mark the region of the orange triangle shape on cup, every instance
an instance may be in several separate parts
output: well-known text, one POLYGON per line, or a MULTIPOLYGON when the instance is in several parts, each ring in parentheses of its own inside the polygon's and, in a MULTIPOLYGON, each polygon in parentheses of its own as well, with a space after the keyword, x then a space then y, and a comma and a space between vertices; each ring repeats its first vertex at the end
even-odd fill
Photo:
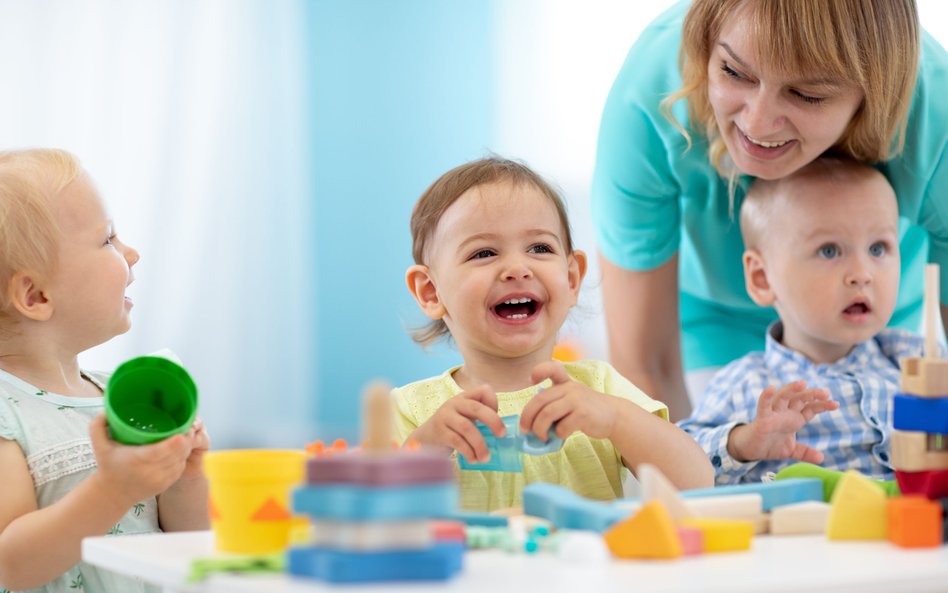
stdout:
POLYGON ((272 498, 268 498, 266 502, 255 512, 251 518, 252 521, 280 521, 290 519, 291 515, 283 506, 279 504, 272 498))
POLYGON ((221 517, 220 513, 217 508, 212 499, 208 498, 208 512, 210 520, 219 520, 221 517))

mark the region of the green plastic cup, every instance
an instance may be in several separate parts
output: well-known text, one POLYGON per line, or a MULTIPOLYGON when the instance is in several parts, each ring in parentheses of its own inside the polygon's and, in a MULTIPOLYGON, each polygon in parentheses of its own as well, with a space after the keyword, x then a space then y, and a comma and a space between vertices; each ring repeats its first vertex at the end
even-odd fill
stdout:
POLYGON ((198 400, 196 385, 185 369, 171 360, 153 356, 144 356, 129 360, 119 366, 111 377, 105 391, 104 400, 106 417, 112 438, 121 443, 135 445, 157 442, 171 436, 188 432, 196 416, 198 400))

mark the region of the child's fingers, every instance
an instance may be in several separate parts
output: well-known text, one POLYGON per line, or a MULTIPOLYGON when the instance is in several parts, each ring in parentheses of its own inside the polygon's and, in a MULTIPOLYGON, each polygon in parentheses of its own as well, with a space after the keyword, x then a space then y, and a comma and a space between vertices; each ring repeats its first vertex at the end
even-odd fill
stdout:
MULTIPOLYGON (((547 402, 536 410, 536 413, 525 421, 521 415, 521 431, 533 432, 542 442, 547 442, 549 430, 554 422, 561 422, 573 409, 566 400, 561 397, 547 402)), ((568 427, 557 425, 557 432, 568 429, 568 427)), ((569 429, 567 435, 571 433, 573 429, 569 429)))
POLYGON ((477 401, 496 412, 498 405, 495 391, 488 385, 482 385, 474 389, 465 392, 460 396, 466 400, 477 401))
POLYGON ((776 398, 777 394, 775 387, 771 386, 767 386, 758 398, 758 417, 763 412, 772 410, 774 405, 774 399, 776 398))
POLYGON ((554 385, 570 382, 570 379, 564 367, 556 361, 551 360, 545 361, 535 366, 531 373, 532 379, 534 383, 539 383, 549 378, 554 385))
POLYGON ((831 400, 829 401, 817 401, 807 404, 800 412, 808 423, 815 415, 829 411, 833 411, 839 408, 839 403, 831 400))
POLYGON ((819 451, 802 443, 798 442, 790 456, 790 458, 809 463, 816 464, 822 463, 824 459, 824 455, 819 451))
POLYGON ((462 416, 454 416, 445 424, 447 444, 470 461, 475 462, 489 460, 489 452, 486 442, 478 429, 469 419, 462 416))
POLYGON ((455 417, 460 417, 473 427, 473 421, 479 420, 489 427, 494 435, 498 437, 503 437, 506 433, 506 428, 500 417, 495 410, 485 405, 479 401, 466 399, 457 401, 454 411, 456 412, 455 417))

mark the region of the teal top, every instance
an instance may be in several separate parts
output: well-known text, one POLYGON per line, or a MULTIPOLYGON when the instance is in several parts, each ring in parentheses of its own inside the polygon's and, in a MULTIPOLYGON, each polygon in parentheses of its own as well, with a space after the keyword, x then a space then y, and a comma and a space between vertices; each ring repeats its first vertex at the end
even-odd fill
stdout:
MULTIPOLYGON (((672 112, 694 141, 689 151, 685 137, 659 112, 660 100, 682 87, 678 61, 682 22, 690 1, 680 1, 650 24, 632 47, 606 101, 601 124, 591 198, 599 251, 612 263, 630 270, 656 269, 678 252, 683 361, 687 370, 723 365, 751 351, 763 350, 767 325, 777 317, 773 309, 756 306, 745 293, 741 256, 744 249, 737 221, 730 211, 728 185, 708 161, 706 138, 688 124, 686 101, 676 102, 672 112)), ((923 34, 920 68, 903 151, 898 157, 877 166, 890 180, 899 199, 902 265, 902 285, 891 325, 917 330, 921 322, 924 264, 930 260, 948 271, 948 163, 944 162, 948 133, 948 54, 928 33, 923 34)), ((948 272, 941 273, 941 294, 948 299, 948 272)), ((744 196, 740 186, 736 191, 733 212, 737 213, 744 196)))
MULTIPOLYGON (((0 369, 0 438, 17 442, 22 450, 34 483, 38 508, 45 508, 58 501, 96 470, 97 465, 89 435, 89 421, 103 411, 103 397, 70 397, 44 391, 0 369)), ((159 588, 145 583, 140 579, 116 574, 81 561, 62 575, 43 586, 29 591, 33 593, 114 593, 158 592, 159 588)), ((125 535, 159 532, 157 500, 155 496, 136 504, 105 535, 125 535)), ((105 374, 83 372, 84 376, 103 389, 109 378, 105 374)))

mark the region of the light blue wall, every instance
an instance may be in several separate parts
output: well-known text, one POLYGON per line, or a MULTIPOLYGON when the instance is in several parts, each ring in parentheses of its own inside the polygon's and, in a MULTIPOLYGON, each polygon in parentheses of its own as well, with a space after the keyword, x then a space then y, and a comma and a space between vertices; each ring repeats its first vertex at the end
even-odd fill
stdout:
POLYGON ((455 351, 442 346, 426 354, 410 340, 404 326, 419 324, 424 320, 405 287, 404 271, 411 264, 409 218, 414 201, 437 176, 462 162, 483 156, 490 146, 492 89, 489 3, 478 2, 336 0, 311 3, 308 16, 309 64, 315 192, 316 299, 316 328, 299 328, 317 333, 315 404, 316 438, 353 440, 358 436, 359 394, 366 381, 382 377, 396 386, 439 373, 460 359, 455 351))

